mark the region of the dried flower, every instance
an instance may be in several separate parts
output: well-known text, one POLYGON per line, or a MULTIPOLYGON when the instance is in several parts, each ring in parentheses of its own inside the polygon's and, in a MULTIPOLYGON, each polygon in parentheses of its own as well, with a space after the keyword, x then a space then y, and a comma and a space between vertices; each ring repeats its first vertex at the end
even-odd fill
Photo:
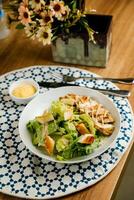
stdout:
POLYGON ((37 35, 38 40, 44 43, 42 44, 44 45, 52 43, 51 42, 52 35, 50 27, 46 27, 48 26, 44 27, 41 27, 38 32, 37 35))
POLYGON ((41 15, 42 19, 40 21, 41 26, 48 25, 52 23, 53 21, 52 15, 53 17, 52 11, 44 11, 44 13, 43 11, 41 15))
POLYGON ((20 4, 20 6, 28 7, 28 0, 23 0, 20 4))
POLYGON ((64 6, 64 10, 60 18, 61 21, 66 21, 64 20, 68 19, 69 14, 71 10, 70 9, 68 6, 64 6))
POLYGON ((31 22, 30 13, 27 7, 25 7, 22 5, 21 5, 18 10, 19 12, 19 20, 21 20, 21 23, 25 25, 26 24, 27 24, 31 22))
POLYGON ((59 0, 53 0, 55 1, 51 1, 50 4, 49 8, 52 10, 53 14, 53 16, 55 16, 59 21, 62 17, 62 13, 63 15, 65 11, 63 10, 65 10, 64 6, 64 2, 59 0))
POLYGON ((46 5, 45 4, 45 1, 43 0, 33 0, 29 1, 29 3, 30 4, 32 9, 39 10, 41 10, 42 6, 46 5))
POLYGON ((57 38, 60 37, 64 40, 67 40, 70 36, 75 35, 75 36, 80 35, 78 36, 84 37, 81 35, 87 34, 86 38, 87 37, 90 40, 94 41, 94 37, 93 36, 94 32, 90 27, 86 19, 86 16, 83 10, 78 8, 77 6, 81 4, 78 0, 39 0, 14 0, 10 2, 9 3, 9 10, 12 10, 12 14, 13 16, 13 12, 15 17, 12 19, 19 19, 19 23, 16 27, 20 29, 24 28, 27 35, 27 36, 32 38, 33 39, 38 39, 38 40, 43 42, 44 45, 49 44, 57 38))
POLYGON ((28 24, 26 24, 24 30, 25 28, 25 32, 27 36, 34 40, 36 38, 37 30, 37 26, 36 22, 32 22, 28 24))

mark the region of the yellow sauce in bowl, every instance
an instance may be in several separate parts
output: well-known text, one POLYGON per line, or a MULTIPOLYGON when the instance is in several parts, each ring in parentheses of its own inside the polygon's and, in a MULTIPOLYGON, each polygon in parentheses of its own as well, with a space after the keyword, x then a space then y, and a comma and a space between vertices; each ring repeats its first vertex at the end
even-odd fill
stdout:
POLYGON ((32 96, 36 93, 36 89, 33 85, 29 84, 21 84, 15 88, 12 92, 12 95, 19 98, 27 98, 32 96))

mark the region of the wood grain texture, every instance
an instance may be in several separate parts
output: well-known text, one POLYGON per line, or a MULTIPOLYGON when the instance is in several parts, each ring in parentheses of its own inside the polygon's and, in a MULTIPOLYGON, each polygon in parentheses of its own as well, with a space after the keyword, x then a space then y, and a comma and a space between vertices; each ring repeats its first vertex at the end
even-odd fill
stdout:
MULTIPOLYGON (((89 10, 89 8, 94 8, 100 14, 108 14, 113 15, 113 24, 112 31, 113 35, 112 42, 112 49, 109 61, 106 68, 89 67, 79 66, 73 66, 85 69, 103 76, 108 77, 134 77, 134 0, 90 0, 86 0, 86 10, 89 10)), ((45 47, 39 42, 27 39, 23 31, 16 31, 12 26, 9 37, 0 41, 0 75, 13 70, 29 66, 44 64, 60 64, 58 63, 54 63, 52 59, 51 50, 49 46, 45 47)), ((84 190, 60 199, 69 200, 100 200, 110 200, 111 198, 125 164, 132 145, 132 142, 127 151, 119 163, 115 168, 109 175, 99 182, 91 187, 84 190)), ((128 98, 134 111, 134 87, 126 85, 117 85, 122 89, 131 89, 131 96, 128 98)), ((21 198, 13 197, 4 194, 0 194, 0 200, 21 200, 21 198)))

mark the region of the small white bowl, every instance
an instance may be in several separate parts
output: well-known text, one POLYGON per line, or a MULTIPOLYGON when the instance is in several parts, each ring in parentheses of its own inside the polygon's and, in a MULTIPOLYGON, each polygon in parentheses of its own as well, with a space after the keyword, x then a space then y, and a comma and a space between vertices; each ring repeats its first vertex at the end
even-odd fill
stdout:
POLYGON ((36 82, 32 79, 21 79, 19 80, 14 82, 10 85, 9 90, 9 94, 11 98, 17 105, 26 104, 32 100, 33 98, 39 94, 39 86, 37 82, 36 82), (29 84, 34 86, 36 90, 36 91, 32 96, 24 98, 14 96, 12 93, 14 89, 23 84, 29 84))

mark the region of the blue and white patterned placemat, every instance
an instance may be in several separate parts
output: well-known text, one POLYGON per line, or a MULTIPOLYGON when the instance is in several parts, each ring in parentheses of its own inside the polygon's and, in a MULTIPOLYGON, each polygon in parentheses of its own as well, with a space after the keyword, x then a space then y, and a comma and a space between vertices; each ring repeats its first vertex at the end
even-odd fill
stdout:
MULTIPOLYGON (((65 74, 81 75, 98 76, 83 70, 73 68, 58 66, 32 66, 34 67, 29 67, 22 70, 13 71, 0 77, 0 191, 4 193, 26 198, 45 199, 60 197, 83 189, 94 184, 106 176, 117 164, 124 153, 127 149, 133 137, 133 115, 131 107, 127 99, 110 95, 109 97, 115 104, 118 109, 121 116, 121 130, 114 144, 105 152, 99 156, 93 159, 83 163, 70 165, 64 164, 60 164, 44 160, 34 155, 25 147, 20 138, 18 131, 18 122, 20 114, 24 108, 24 106, 17 106, 10 98, 8 92, 9 85, 14 81, 23 78, 32 78, 38 81, 51 81, 55 80, 50 73, 52 71, 59 72, 65 74)), ((118 88, 110 82, 101 80, 97 81, 86 81, 82 80, 76 82, 81 85, 92 86, 103 88, 118 88)), ((41 92, 45 92, 48 89, 41 88, 41 92)))

